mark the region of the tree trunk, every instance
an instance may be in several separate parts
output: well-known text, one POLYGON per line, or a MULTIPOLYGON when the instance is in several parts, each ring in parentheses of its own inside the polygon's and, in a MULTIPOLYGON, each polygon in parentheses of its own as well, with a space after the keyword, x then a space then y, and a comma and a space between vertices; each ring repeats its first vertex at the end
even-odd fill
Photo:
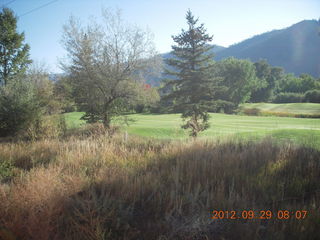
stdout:
POLYGON ((111 119, 109 114, 108 113, 104 113, 103 120, 103 124, 106 129, 110 129, 111 119))

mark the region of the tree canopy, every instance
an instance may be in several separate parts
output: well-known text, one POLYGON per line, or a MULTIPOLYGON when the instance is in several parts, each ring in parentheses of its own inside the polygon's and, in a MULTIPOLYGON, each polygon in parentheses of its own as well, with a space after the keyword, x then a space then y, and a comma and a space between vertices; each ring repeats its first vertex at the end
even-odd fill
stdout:
POLYGON ((64 68, 68 75, 74 90, 74 96, 80 110, 85 111, 84 119, 90 122, 102 121, 107 129, 110 125, 111 119, 116 115, 123 112, 131 100, 136 97, 139 92, 137 88, 141 87, 141 83, 137 83, 141 80, 141 72, 151 66, 155 59, 155 53, 152 40, 148 32, 136 27, 127 24, 123 21, 119 12, 114 13, 106 9, 103 13, 104 24, 102 26, 92 21, 88 26, 84 27, 72 17, 64 27, 63 40, 63 44, 68 54, 68 62, 64 63, 64 68))
POLYGON ((0 85, 5 85, 14 77, 20 74, 26 73, 27 66, 32 62, 29 58, 29 50, 30 48, 28 44, 23 43, 25 39, 24 33, 17 33, 17 18, 14 14, 13 11, 8 8, 3 8, 0 14, 0 77, 0 85))
POLYGON ((233 58, 231 57, 220 61, 215 64, 216 69, 215 70, 217 75, 223 79, 221 83, 224 87, 224 91, 219 96, 220 99, 225 100, 231 102, 236 106, 249 100, 251 95, 251 92, 262 87, 262 83, 257 80, 255 70, 253 63, 248 60, 244 60, 233 58))

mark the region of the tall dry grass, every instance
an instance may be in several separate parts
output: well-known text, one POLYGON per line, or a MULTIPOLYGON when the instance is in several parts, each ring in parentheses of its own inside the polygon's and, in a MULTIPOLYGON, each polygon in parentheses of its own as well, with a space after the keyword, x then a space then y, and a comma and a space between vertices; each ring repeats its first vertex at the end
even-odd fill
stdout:
POLYGON ((320 212, 319 204, 320 154, 316 150, 287 144, 279 145, 267 139, 261 142, 239 141, 211 141, 167 142, 134 138, 124 141, 120 137, 108 138, 101 136, 85 138, 72 138, 61 141, 53 139, 27 143, 1 143, 0 148, 0 160, 9 162, 12 166, 12 177, 4 180, 0 188, 0 235, 11 234, 17 239, 184 239, 320 239, 320 212), (215 210, 308 210, 308 217, 302 220, 293 219, 285 220, 272 219, 268 220, 210 220, 210 211, 215 210))

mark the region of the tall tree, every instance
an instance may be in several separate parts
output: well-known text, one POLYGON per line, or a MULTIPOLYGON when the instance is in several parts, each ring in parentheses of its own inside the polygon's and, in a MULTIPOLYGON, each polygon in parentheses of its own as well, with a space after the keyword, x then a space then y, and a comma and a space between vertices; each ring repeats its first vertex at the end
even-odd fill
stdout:
POLYGON ((122 113, 125 106, 128 106, 128 102, 138 94, 137 89, 142 85, 137 83, 141 76, 141 71, 148 69, 155 58, 155 53, 152 40, 149 33, 138 28, 127 24, 123 21, 119 12, 115 13, 105 9, 103 12, 104 24, 102 25, 92 22, 86 27, 81 26, 81 24, 74 19, 70 19, 69 23, 64 26, 63 42, 64 46, 68 53, 68 62, 64 63, 64 69, 69 76, 70 81, 74 89, 75 100, 79 106, 80 110, 85 111, 84 119, 89 122, 102 121, 107 128, 109 128, 111 120, 114 116, 122 113))
POLYGON ((272 87, 268 80, 272 78, 270 78, 271 72, 271 67, 266 60, 258 60, 260 61, 254 63, 255 68, 257 77, 261 87, 257 89, 251 93, 250 101, 253 102, 266 102, 270 99, 272 87))
POLYGON ((252 92, 250 101, 253 102, 266 102, 270 101, 274 94, 275 86, 276 88, 276 83, 282 79, 283 75, 283 69, 279 67, 273 67, 268 64, 266 60, 258 60, 260 61, 254 63, 257 78, 258 78, 259 85, 260 87, 255 89, 257 90, 252 92))
POLYGON ((182 30, 181 34, 172 37, 176 45, 172 45, 173 52, 172 50, 173 58, 166 59, 166 62, 171 70, 166 69, 166 74, 171 75, 175 80, 166 80, 166 87, 173 90, 163 98, 173 101, 174 107, 174 111, 182 112, 182 117, 185 122, 182 128, 191 130, 189 135, 196 137, 200 131, 206 130, 209 126, 208 121, 209 118, 208 111, 213 103, 216 89, 214 80, 211 74, 214 68, 213 55, 211 51, 212 47, 208 43, 212 41, 213 36, 207 34, 203 24, 197 25, 198 19, 195 18, 190 10, 188 10, 186 17, 188 28, 187 30, 182 30))
POLYGON ((13 11, 7 8, 3 8, 0 14, 0 85, 5 85, 14 77, 20 74, 26 73, 27 66, 32 62, 29 58, 29 45, 23 43, 25 38, 24 33, 17 33, 17 18, 14 14, 13 11))
POLYGON ((251 92, 257 89, 261 88, 260 84, 257 80, 255 69, 253 63, 247 60, 232 58, 234 57, 230 57, 216 63, 216 69, 215 69, 217 76, 223 77, 222 85, 225 86, 225 89, 219 97, 223 100, 231 102, 235 105, 233 106, 236 107, 241 103, 243 103, 249 100, 251 95, 251 92))

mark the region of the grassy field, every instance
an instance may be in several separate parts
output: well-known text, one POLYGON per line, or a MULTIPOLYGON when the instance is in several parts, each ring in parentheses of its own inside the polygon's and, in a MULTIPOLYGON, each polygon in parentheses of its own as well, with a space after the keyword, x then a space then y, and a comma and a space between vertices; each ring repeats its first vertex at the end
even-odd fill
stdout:
MULTIPOLYGON (((198 139, 187 138, 187 133, 181 130, 181 117, 177 114, 138 114, 128 115, 132 120, 131 125, 121 127, 129 133, 129 138, 124 138, 123 132, 115 132, 111 137, 101 124, 80 126, 85 123, 79 119, 83 113, 69 113, 65 115, 69 130, 65 136, 28 141, 0 142, 0 239, 18 239, 25 240, 36 239, 87 240, 118 239, 137 240, 187 240, 228 239, 232 240, 265 239, 283 240, 290 239, 320 239, 320 199, 319 190, 320 168, 320 151, 316 149, 320 147, 320 119, 311 119, 276 117, 261 117, 219 114, 211 114, 211 128, 201 134, 198 139), (215 212, 235 211, 237 218, 228 219, 215 212), (293 144, 287 141, 277 141, 288 139, 308 145, 304 146, 293 144), (262 214, 269 210, 271 214, 267 217, 262 214), (271 134, 274 138, 261 138, 271 134)), ((113 122, 119 125, 120 121, 113 122)))
POLYGON ((262 111, 275 112, 279 112, 297 114, 320 114, 320 104, 314 103, 292 103, 282 104, 262 103, 248 103, 240 105, 243 109, 254 108, 260 109, 262 111))
POLYGON ((61 139, 46 139, 38 141, 7 143, 0 144, 0 208, 0 239, 28 239, 93 240, 112 239, 119 240, 187 240, 228 239, 233 240, 266 239, 282 240, 291 239, 320 239, 320 197, 319 192, 320 152, 311 148, 299 147, 290 144, 278 145, 268 139, 261 141, 210 141, 199 139, 195 141, 165 141, 130 137, 127 142, 119 134, 110 139, 103 135, 96 135, 83 139, 79 138, 61 139), (236 211, 238 219, 234 220, 216 216, 213 211, 236 211), (254 219, 263 216, 261 212, 271 210, 270 218, 254 219), (244 210, 255 211, 255 217, 243 215, 244 210), (280 214, 290 210, 290 219, 280 214), (306 210, 305 218, 295 214, 306 210))
MULTIPOLYGON (((295 118, 279 117, 268 117, 246 116, 236 115, 214 114, 212 112, 210 121, 211 127, 199 135, 202 138, 231 137, 229 138, 240 137, 261 138, 265 136, 271 136, 280 140, 289 139, 295 142, 315 146, 315 147, 320 146, 320 119, 295 118)), ((133 114, 128 116, 132 120, 129 126, 124 126, 123 129, 127 131, 129 135, 133 135, 161 139, 183 139, 188 137, 188 132, 181 129, 182 121, 179 114, 133 114)), ((65 114, 68 127, 77 127, 85 123, 79 119, 83 113, 76 112, 65 114)))

